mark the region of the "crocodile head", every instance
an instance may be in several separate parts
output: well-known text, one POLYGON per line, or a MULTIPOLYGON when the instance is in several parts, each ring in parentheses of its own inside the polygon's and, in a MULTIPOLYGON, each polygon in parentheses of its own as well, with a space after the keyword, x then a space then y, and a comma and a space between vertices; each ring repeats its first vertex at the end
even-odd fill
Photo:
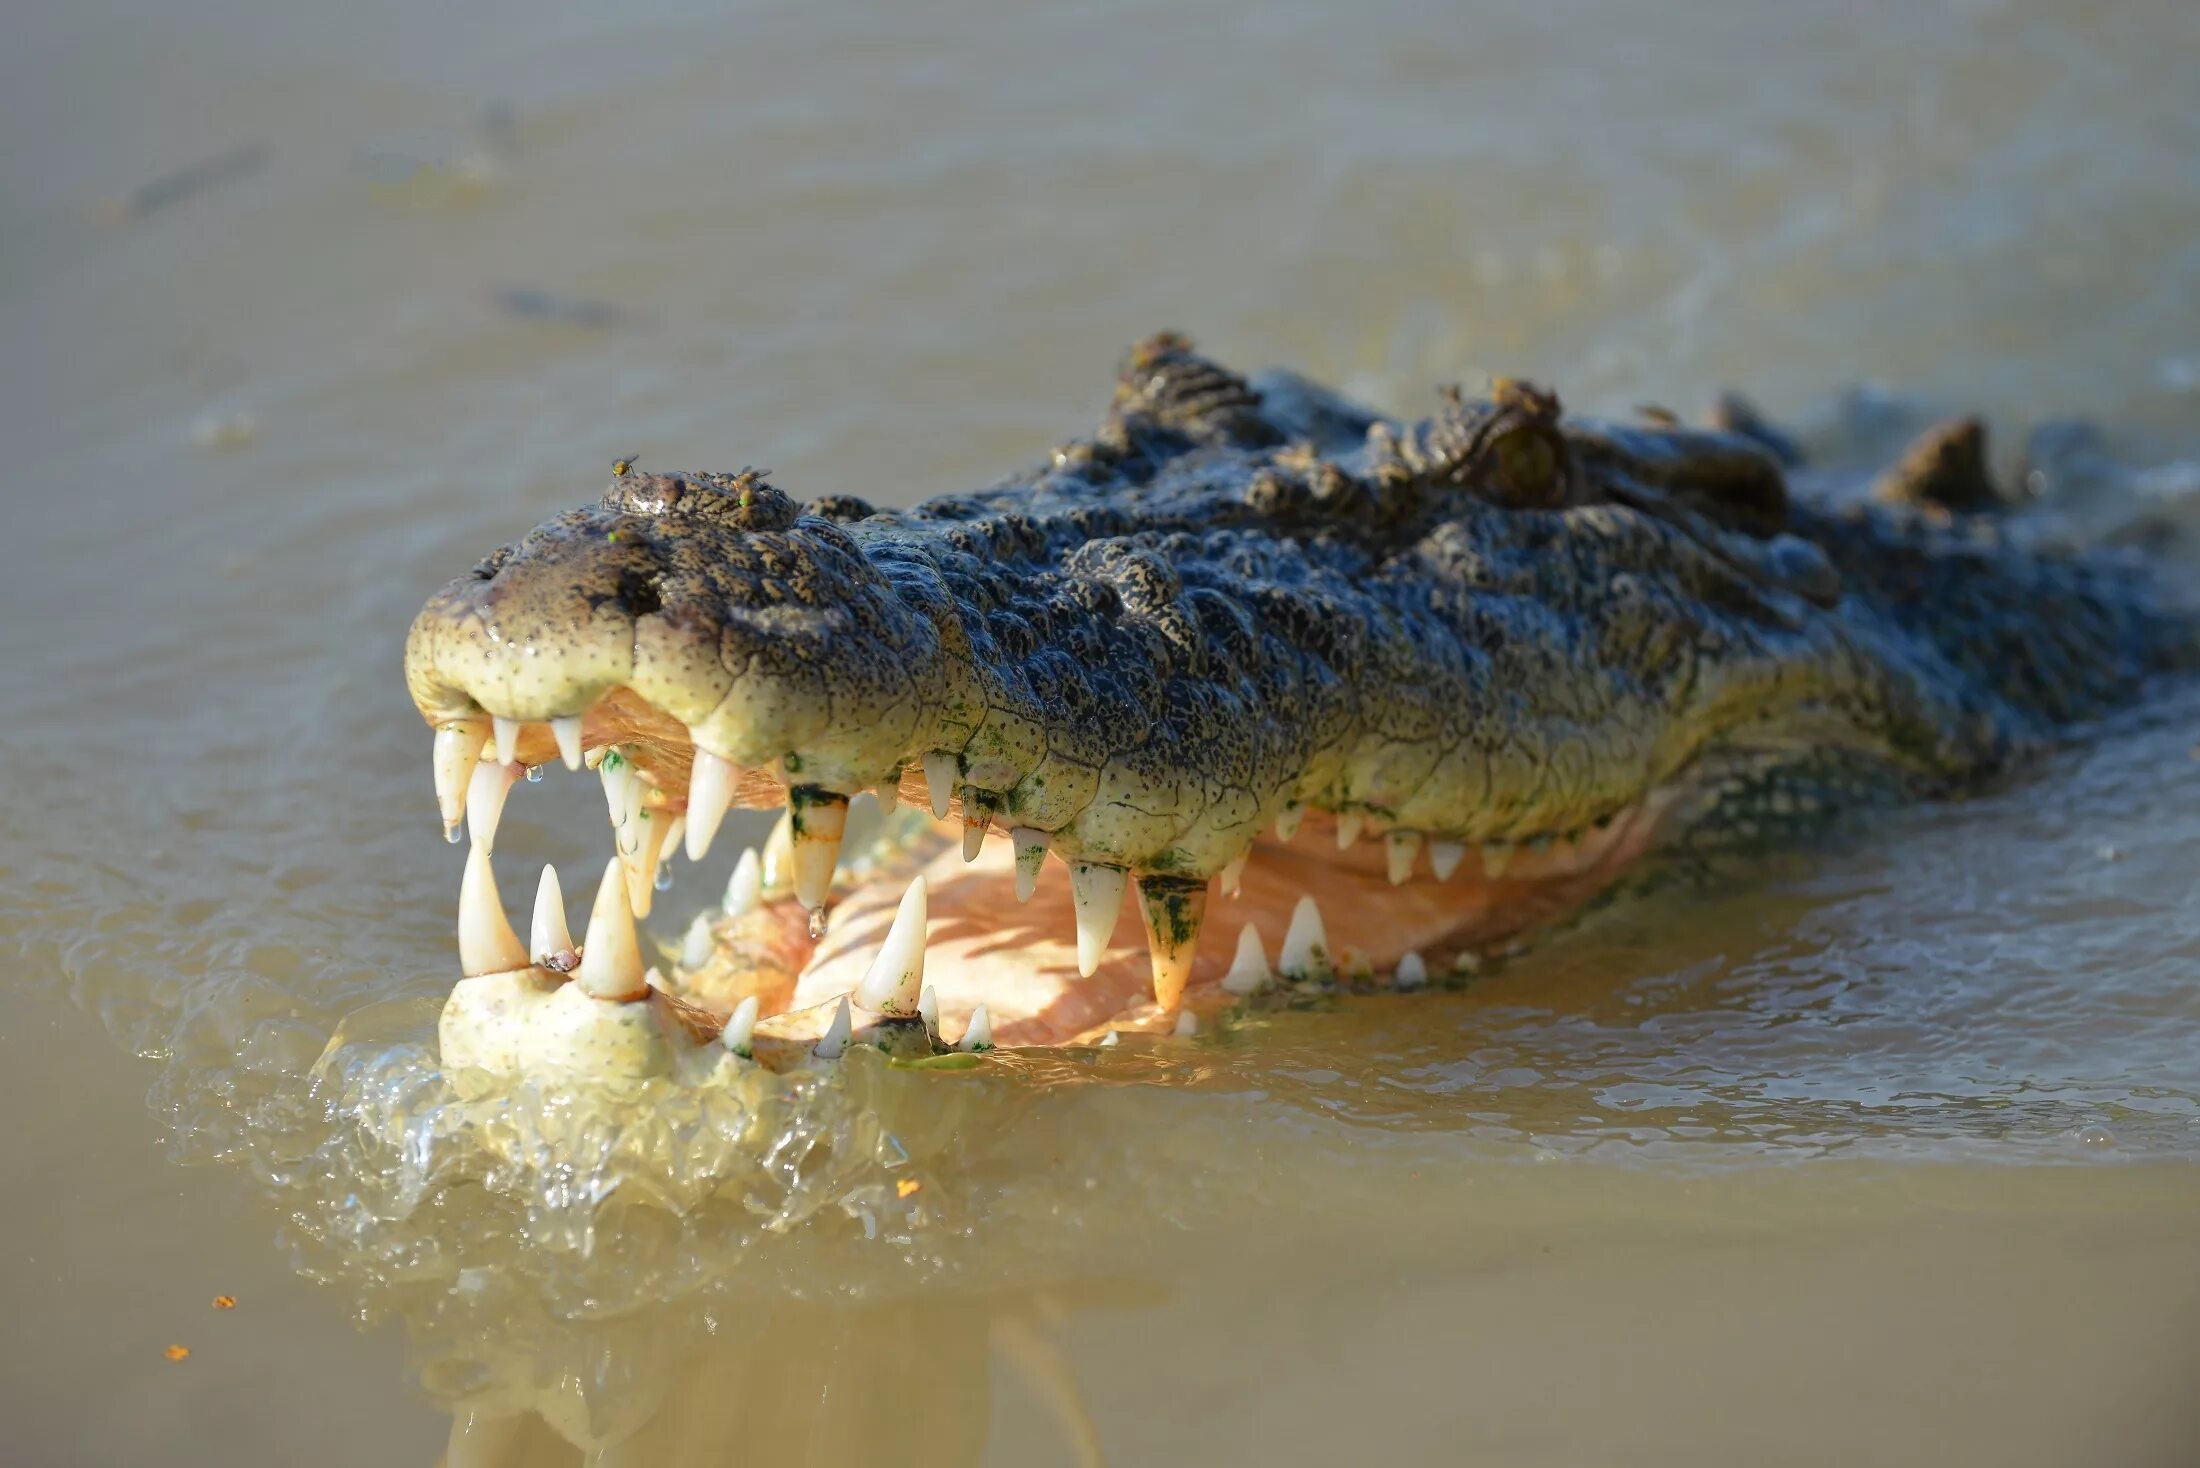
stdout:
POLYGON ((1997 552, 1976 537, 1873 509, 1837 516, 1789 504, 1776 444, 1749 434, 1564 418, 1552 395, 1502 381, 1487 402, 1451 395, 1429 420, 1393 425, 1293 376, 1240 379, 1165 336, 1133 350, 1100 431, 993 489, 885 511, 845 493, 799 504, 759 474, 646 473, 622 464, 600 502, 545 523, 433 597, 410 629, 409 690, 432 729, 442 818, 474 836, 461 902, 462 984, 444 1019, 446 1065, 656 1071, 729 1050, 779 1063, 868 1035, 885 1046, 1090 1041, 1122 1026, 1167 1027, 1269 982, 1413 985, 1455 970, 1580 907, 1656 847, 1712 835, 1748 838, 1864 792, 1941 787, 1976 775, 2137 674, 2126 612, 2075 570, 1983 571, 1997 552), (577 951, 549 875, 526 942, 505 919, 488 859, 498 813, 521 769, 561 761, 600 769, 616 846, 577 951), (634 931, 664 860, 705 857, 730 803, 786 808, 766 861, 743 857, 723 911, 699 922, 670 971, 647 975, 634 931), (904 808, 860 859, 842 850, 849 798, 867 791, 904 808), (1998 662, 2017 646, 2046 674, 2024 686, 1998 662))

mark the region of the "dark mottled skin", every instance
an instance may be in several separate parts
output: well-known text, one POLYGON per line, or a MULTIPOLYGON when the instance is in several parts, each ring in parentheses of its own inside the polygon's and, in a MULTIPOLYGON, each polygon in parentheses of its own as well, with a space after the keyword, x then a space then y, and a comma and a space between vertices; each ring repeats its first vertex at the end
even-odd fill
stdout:
POLYGON ((1290 802, 1368 813, 1378 823, 1460 841, 1521 840, 1580 831, 1660 791, 1701 821, 1746 788, 1948 790, 1990 775, 2190 655, 2190 623, 2160 606, 2132 563, 2029 555, 1965 517, 1877 506, 1837 512, 1788 502, 1780 439, 1736 408, 1728 431, 1567 419, 1549 393, 1501 382, 1489 402, 1453 397, 1422 423, 1394 425, 1288 374, 1247 382, 1162 336, 1133 351, 1100 432, 993 488, 884 512, 846 494, 798 505, 756 475, 625 474, 598 505, 559 516, 430 601, 408 644, 409 685, 431 723, 489 712, 529 720, 575 713, 622 685, 689 726, 703 746, 797 784, 847 792, 888 779, 929 750, 955 754, 973 807, 1050 835, 1063 856, 1194 878, 1213 874, 1290 802))

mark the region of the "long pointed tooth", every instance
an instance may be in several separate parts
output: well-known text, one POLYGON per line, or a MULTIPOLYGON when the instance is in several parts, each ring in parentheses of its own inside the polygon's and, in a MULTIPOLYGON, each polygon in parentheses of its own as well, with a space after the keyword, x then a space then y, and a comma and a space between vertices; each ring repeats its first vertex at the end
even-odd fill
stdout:
POLYGON ((1090 863, 1073 863, 1069 872, 1077 930, 1079 973, 1085 977, 1091 977, 1110 941, 1118 920, 1128 874, 1125 869, 1090 863))
POLYGON ((536 960, 572 951, 573 946, 567 923, 561 886, 554 866, 546 864, 542 870, 531 921, 529 947, 536 960))
POLYGON ((559 751, 562 762, 569 771, 577 771, 582 767, 583 755, 582 733, 583 721, 580 715, 558 717, 550 721, 551 730, 559 751))
POLYGON ((1251 852, 1249 848, 1240 853, 1222 868, 1218 878, 1219 889, 1233 898, 1241 892, 1242 880, 1251 852))
POLYGON ((918 1012, 930 1036, 937 1037, 939 1030, 939 1008, 936 990, 928 983, 920 989, 918 1001, 918 1012))
POLYGON ((1148 875, 1140 877, 1138 887, 1149 943, 1155 1001, 1165 1010, 1175 1010, 1188 983, 1208 900, 1208 884, 1204 881, 1148 875))
POLYGON ((740 917, 757 909, 762 903, 761 863, 756 848, 746 848, 738 860, 725 891, 722 907, 727 917, 740 917))
POLYGON ((1049 847, 1049 833, 1029 828, 1016 828, 1011 831, 1014 854, 1017 899, 1019 903, 1028 902, 1034 891, 1038 875, 1049 847))
POLYGON ((1359 839, 1366 818, 1363 811, 1338 811, 1336 818, 1336 844, 1339 849, 1348 849, 1359 839))
POLYGON ((469 839, 477 846, 493 851, 495 835, 509 792, 522 773, 520 766, 483 761, 476 764, 468 782, 466 801, 466 822, 469 839))
POLYGON ((1511 864, 1517 848, 1509 843, 1493 841, 1482 843, 1480 853, 1485 877, 1494 880, 1502 877, 1511 864))
POLYGON ((898 770, 893 776, 874 787, 874 793, 882 816, 891 816, 898 808, 901 800, 900 787, 900 775, 898 770))
POLYGON ((1268 963, 1263 940, 1256 922, 1247 921, 1241 929, 1236 951, 1231 965, 1221 982, 1224 989, 1233 994, 1251 994, 1266 985, 1273 976, 1268 963))
POLYGON ((935 819, 943 820, 947 818, 959 771, 957 757, 943 751, 932 751, 923 755, 921 762, 928 789, 930 804, 935 819))
POLYGON ((455 827, 464 816, 470 775, 488 739, 491 725, 488 719, 468 719, 449 722, 438 727, 433 738, 433 775, 439 811, 446 827, 455 827))
POLYGON ((638 769, 634 769, 623 788, 624 816, 617 834, 622 849, 631 855, 638 852, 648 833, 641 818, 649 808, 648 796, 651 788, 638 769))
POLYGON ((683 935, 681 957, 681 966, 694 971, 707 962, 715 944, 711 913, 706 910, 697 914, 683 935))
POLYGON ((844 994, 840 999, 833 1019, 826 1034, 813 1048, 813 1053, 818 1059, 831 1060, 839 1059, 847 1050, 852 1034, 852 1015, 849 997, 844 994))
POLYGON ((492 724, 498 763, 508 765, 516 763, 518 743, 523 726, 520 720, 493 717, 492 724))
POLYGON ((981 1002, 973 1010, 964 1034, 956 1046, 958 1050, 975 1053, 993 1049, 992 1029, 987 1007, 981 1002))
POLYGON ((687 795, 685 848, 689 860, 699 862, 704 859, 733 797, 737 770, 728 760, 697 745, 687 795))
POLYGON ((1394 985, 1402 990, 1421 987, 1427 982, 1428 972, 1425 960, 1417 951, 1409 951, 1400 957, 1395 967, 1394 985))
POLYGON ((992 815, 991 793, 979 791, 976 787, 967 786, 962 790, 963 818, 963 858, 966 863, 974 862, 982 849, 983 843, 992 815))
POLYGON ((1459 867, 1468 849, 1464 843, 1448 841, 1435 841, 1429 845, 1430 864, 1433 873, 1439 881, 1447 881, 1459 867))
POLYGON ((753 1035, 760 1008, 757 996, 751 995, 744 998, 729 1017, 720 1039, 725 1048, 743 1058, 751 1058, 753 1035))
POLYGON ((626 844, 624 828, 628 820, 629 805, 628 794, 630 785, 638 778, 631 764, 618 748, 609 749, 597 769, 607 805, 607 813, 614 830, 615 843, 624 851, 626 844))
POLYGON ((917 1014, 923 987, 927 906, 927 883, 921 874, 910 882, 881 948, 854 993, 855 1002, 870 1010, 899 1017, 917 1014))
POLYGON ((848 798, 816 787, 800 787, 790 792, 789 807, 795 898, 802 907, 813 912, 823 907, 829 895, 843 838, 848 807, 848 798))
POLYGON ((615 858, 607 864, 593 904, 581 952, 583 957, 573 976, 584 992, 601 1000, 624 1000, 644 998, 648 989, 623 864, 615 858))
POLYGON ((1289 843, 1295 836, 1304 817, 1304 807, 1295 802, 1286 806, 1278 815, 1275 822, 1275 832, 1279 842, 1289 843))
POLYGON ((793 864, 792 822, 790 813, 783 811, 762 847, 760 861, 760 881, 762 893, 774 901, 786 896, 791 887, 793 864))
POLYGON ((471 847, 462 879, 459 902, 459 946, 462 971, 468 978, 529 968, 527 952, 507 919, 495 883, 488 849, 478 845, 471 847))
POLYGON ((635 839, 633 849, 620 849, 618 860, 623 868, 631 910, 637 918, 646 918, 652 910, 658 869, 672 833, 673 820, 663 808, 644 807, 636 811, 630 823, 635 839))
POLYGON ((1393 830, 1386 835, 1386 854, 1389 880, 1392 885, 1401 885, 1411 878, 1424 838, 1420 832, 1407 830, 1393 830))
POLYGON ((1301 896, 1296 905, 1280 952, 1278 966, 1281 973, 1292 978, 1315 977, 1328 962, 1328 943, 1322 918, 1315 900, 1310 894, 1301 896))

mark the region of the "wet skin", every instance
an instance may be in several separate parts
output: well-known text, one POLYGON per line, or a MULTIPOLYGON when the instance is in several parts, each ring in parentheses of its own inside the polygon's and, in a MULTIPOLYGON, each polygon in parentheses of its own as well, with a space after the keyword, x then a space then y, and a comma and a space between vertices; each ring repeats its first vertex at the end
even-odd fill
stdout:
POLYGON ((1653 852, 1780 840, 1861 803, 1951 793, 1995 777, 2192 656, 2191 627, 2130 560, 2031 552, 1997 530, 1976 425, 1942 430, 1848 508, 1790 501, 1786 442, 1731 400, 1715 430, 1567 418, 1554 396, 1510 381, 1411 425, 1393 424, 1287 373, 1242 380, 1165 335, 1133 349, 1101 429, 992 489, 884 512, 849 494, 798 504, 760 476, 619 472, 600 504, 558 516, 432 598, 407 641, 408 686, 433 728, 445 822, 467 816, 477 844, 461 921, 464 984, 445 1023, 446 1063, 470 1069, 664 1070, 735 1015, 730 1040, 776 1064, 864 1036, 926 1049, 978 1021, 1003 1043, 1044 1044, 1168 1024, 1275 980, 1412 984, 1452 971, 1576 910, 1653 852), (601 764, 617 847, 578 953, 542 910, 527 943, 506 927, 486 857, 498 808, 521 767, 563 759, 601 764), (728 802, 789 808, 768 860, 737 875, 725 911, 690 935, 681 966, 650 981, 629 932, 675 848, 703 855, 728 802), (910 803, 857 873, 839 862, 847 797, 871 789, 910 803), (559 1042, 528 1038, 555 998, 559 1042))

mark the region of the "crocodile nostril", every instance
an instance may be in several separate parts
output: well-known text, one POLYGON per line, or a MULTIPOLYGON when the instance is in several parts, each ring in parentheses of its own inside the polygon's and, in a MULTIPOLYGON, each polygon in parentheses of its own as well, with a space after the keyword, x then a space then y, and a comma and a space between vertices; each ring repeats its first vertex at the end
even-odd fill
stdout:
POLYGON ((658 577, 630 571, 621 577, 616 594, 617 603, 631 616, 637 618, 656 614, 663 609, 663 601, 658 577))

